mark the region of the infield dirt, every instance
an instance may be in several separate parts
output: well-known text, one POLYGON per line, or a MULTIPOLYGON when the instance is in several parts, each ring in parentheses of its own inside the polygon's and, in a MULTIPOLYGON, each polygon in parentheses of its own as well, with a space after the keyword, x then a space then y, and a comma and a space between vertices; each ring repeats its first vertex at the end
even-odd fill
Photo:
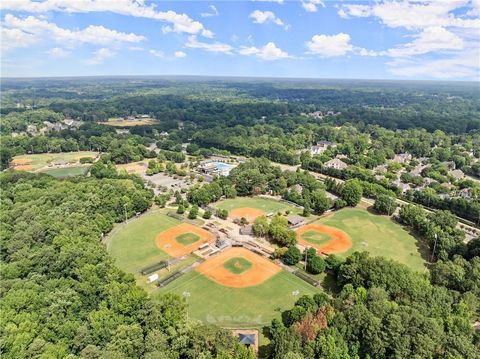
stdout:
POLYGON ((158 234, 155 241, 158 248, 173 257, 179 257, 193 252, 200 246, 205 243, 208 243, 215 240, 215 235, 208 231, 194 225, 187 223, 183 223, 179 225, 166 230, 158 234), (186 233, 191 233, 196 235, 200 238, 193 243, 186 245, 179 243, 176 238, 186 233))
POLYGON ((281 268, 276 264, 261 256, 241 247, 235 247, 226 250, 215 256, 210 258, 195 268, 195 270, 217 283, 226 287, 243 288, 258 285, 262 283, 274 275, 281 271, 281 268), (233 258, 243 258, 252 264, 251 267, 241 273, 236 274, 224 267, 224 263, 233 258))

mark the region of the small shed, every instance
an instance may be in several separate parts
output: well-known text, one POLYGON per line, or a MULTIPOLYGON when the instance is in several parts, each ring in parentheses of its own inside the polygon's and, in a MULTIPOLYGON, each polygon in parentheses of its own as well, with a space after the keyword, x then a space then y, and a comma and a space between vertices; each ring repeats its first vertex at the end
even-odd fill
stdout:
POLYGON ((305 218, 297 215, 291 215, 287 216, 287 219, 289 226, 294 227, 298 226, 304 223, 305 222, 305 218))
POLYGON ((239 231, 241 235, 253 235, 253 226, 251 225, 244 225, 240 227, 239 231))

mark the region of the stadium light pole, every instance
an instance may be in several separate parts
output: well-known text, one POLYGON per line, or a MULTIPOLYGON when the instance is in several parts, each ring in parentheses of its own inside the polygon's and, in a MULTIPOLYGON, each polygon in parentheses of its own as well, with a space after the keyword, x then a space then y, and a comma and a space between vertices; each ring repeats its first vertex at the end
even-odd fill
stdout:
POLYGON ((433 261, 436 248, 437 244, 438 235, 436 232, 434 236, 435 238, 434 245, 431 257, 431 262, 430 260, 431 264, 433 261))

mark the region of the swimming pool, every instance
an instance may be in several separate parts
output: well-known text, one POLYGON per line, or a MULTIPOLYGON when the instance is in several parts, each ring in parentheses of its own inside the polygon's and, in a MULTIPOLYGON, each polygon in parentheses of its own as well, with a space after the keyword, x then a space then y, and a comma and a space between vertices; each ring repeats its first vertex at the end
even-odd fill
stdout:
POLYGON ((230 170, 235 166, 221 162, 214 162, 215 167, 220 171, 226 171, 230 170))

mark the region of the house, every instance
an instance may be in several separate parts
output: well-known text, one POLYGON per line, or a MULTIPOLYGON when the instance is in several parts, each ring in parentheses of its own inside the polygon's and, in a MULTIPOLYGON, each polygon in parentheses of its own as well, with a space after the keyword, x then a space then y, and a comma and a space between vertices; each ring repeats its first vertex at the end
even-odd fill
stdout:
POLYGON ((303 190, 303 186, 299 184, 296 184, 289 187, 290 192, 295 192, 299 194, 301 194, 303 190))
POLYGON ((449 175, 453 177, 457 180, 463 179, 465 176, 464 172, 462 170, 456 169, 457 170, 452 170, 448 172, 449 175))
POLYGON ((336 144, 333 143, 329 141, 318 141, 316 145, 311 147, 310 150, 310 154, 313 155, 317 155, 322 153, 328 149, 329 147, 332 148, 336 147, 336 144))
POLYGON ((387 166, 385 165, 379 165, 375 167, 374 166, 373 171, 378 174, 385 173, 387 172, 387 166))
POLYGON ((335 158, 333 159, 328 161, 323 165, 328 168, 332 168, 340 170, 343 170, 347 168, 348 166, 346 163, 341 160, 337 158, 335 158))
POLYGON ((465 189, 461 189, 457 194, 459 198, 460 197, 467 200, 469 200, 473 197, 471 197, 470 188, 463 188, 465 189))
POLYGON ((402 182, 398 179, 392 183, 399 188, 402 192, 402 193, 407 191, 408 190, 412 189, 411 188, 409 184, 406 184, 402 182))
POLYGON ((169 133, 165 131, 162 131, 160 134, 160 136, 164 137, 169 136, 169 133))
POLYGON ((38 134, 36 125, 31 124, 27 126, 26 132, 31 135, 34 136, 38 134))
POLYGON ((130 130, 128 129, 115 129, 116 133, 119 134, 129 134, 130 132, 130 130))
POLYGON ((80 121, 69 118, 66 118, 63 122, 65 125, 71 128, 77 128, 77 129, 81 127, 84 123, 83 121, 80 121))
POLYGON ((393 162, 400 163, 402 164, 407 163, 412 159, 412 155, 408 153, 404 153, 400 154, 396 154, 393 159, 393 162))
POLYGON ((294 227, 298 226, 304 223, 305 222, 305 218, 297 215, 289 215, 288 214, 287 219, 289 226, 294 227))
POLYGON ((251 225, 244 225, 240 227, 239 232, 242 235, 253 235, 253 226, 251 225))

